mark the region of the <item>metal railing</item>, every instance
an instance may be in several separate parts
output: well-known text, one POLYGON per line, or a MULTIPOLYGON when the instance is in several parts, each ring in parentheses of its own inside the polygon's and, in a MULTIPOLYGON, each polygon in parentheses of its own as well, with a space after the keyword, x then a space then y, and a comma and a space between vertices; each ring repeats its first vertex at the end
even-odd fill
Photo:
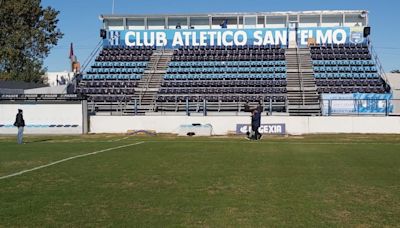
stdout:
POLYGON ((370 52, 372 56, 375 61, 375 63, 378 69, 379 73, 386 83, 389 84, 385 71, 384 72, 383 66, 374 47, 370 42, 368 46, 369 46, 370 52))
POLYGON ((302 104, 305 105, 305 96, 303 79, 303 75, 301 63, 299 52, 299 48, 300 47, 296 46, 296 54, 298 66, 299 78, 300 86, 300 90, 302 94, 302 104))
POLYGON ((150 81, 151 81, 153 77, 156 72, 158 65, 159 62, 164 53, 164 51, 162 51, 160 56, 159 54, 158 56, 155 62, 154 62, 152 67, 150 71, 151 72, 149 76, 147 78, 145 82, 146 84, 146 86, 144 90, 142 90, 139 96, 139 102, 141 105, 144 94, 145 95, 149 88, 150 81))
POLYGON ((92 62, 92 60, 96 57, 100 50, 102 46, 103 40, 104 39, 101 39, 90 54, 85 60, 82 65, 81 70, 80 68, 80 73, 81 75, 92 62))
MULTIPOLYGON (((320 99, 322 115, 327 116, 400 116, 400 99, 320 99)), ((218 100, 209 101, 206 99, 200 99, 196 101, 182 100, 164 102, 160 101, 156 101, 154 110, 151 115, 201 115, 207 116, 210 112, 213 115, 241 115, 245 112, 244 105, 248 102, 242 101, 235 101, 229 102, 218 100)), ((137 99, 124 102, 105 102, 97 103, 92 101, 87 103, 92 114, 100 113, 112 115, 143 115, 144 113, 138 110, 142 110, 137 99)), ((266 101, 262 100, 263 111, 270 116, 274 113, 281 113, 288 116, 287 103, 287 98, 283 101, 272 97, 266 101)), ((253 107, 258 105, 258 102, 250 102, 249 105, 253 107)))
MULTIPOLYGON (((227 103, 216 101, 218 102, 210 102, 203 100, 204 101, 193 102, 185 101, 177 102, 172 104, 167 102, 158 102, 154 113, 158 113, 160 115, 165 115, 168 113, 172 114, 183 113, 189 116, 193 114, 200 114, 206 116, 210 113, 221 115, 240 115, 240 113, 246 112, 244 106, 247 103, 243 102, 231 102, 227 103)), ((275 104, 272 102, 266 102, 262 104, 264 112, 270 115, 277 112, 286 113, 286 107, 284 102, 280 105, 275 104)), ((253 103, 249 106, 256 107, 258 103, 253 103)))

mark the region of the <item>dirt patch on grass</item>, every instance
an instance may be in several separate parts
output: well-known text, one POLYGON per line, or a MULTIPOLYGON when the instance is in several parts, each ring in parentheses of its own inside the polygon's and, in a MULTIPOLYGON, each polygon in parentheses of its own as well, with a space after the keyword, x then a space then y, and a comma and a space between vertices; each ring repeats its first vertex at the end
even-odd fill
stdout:
POLYGON ((31 167, 38 166, 44 164, 42 161, 23 160, 22 160, 18 161, 9 161, 1 162, 0 164, 0 168, 5 168, 22 167, 31 167))

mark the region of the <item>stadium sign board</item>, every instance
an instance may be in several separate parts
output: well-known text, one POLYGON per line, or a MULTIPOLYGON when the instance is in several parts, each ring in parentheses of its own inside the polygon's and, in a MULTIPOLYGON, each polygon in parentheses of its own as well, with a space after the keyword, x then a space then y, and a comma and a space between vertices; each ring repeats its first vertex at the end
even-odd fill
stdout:
POLYGON ((356 93, 352 94, 322 94, 323 106, 323 110, 322 108, 323 115, 338 114, 367 113, 389 113, 393 112, 392 94, 375 94, 356 93))
MULTIPOLYGON (((282 135, 286 134, 286 125, 284 124, 261 124, 261 125, 258 130, 261 134, 272 135, 282 135)), ((247 124, 237 124, 236 127, 236 134, 246 134, 246 133, 251 131, 251 125, 247 124)))
MULTIPOLYGON (((229 46, 252 45, 282 45, 286 46, 288 44, 290 31, 286 28, 263 28, 261 29, 218 29, 202 30, 188 29, 156 30, 114 30, 108 32, 108 39, 104 39, 104 45, 142 46, 154 46, 172 48, 183 46, 229 46)), ((314 38, 317 44, 333 44, 356 43, 361 43, 365 40, 362 35, 362 31, 358 28, 354 27, 312 27, 308 28, 298 28, 296 37, 298 44, 307 46, 308 38, 314 38)))

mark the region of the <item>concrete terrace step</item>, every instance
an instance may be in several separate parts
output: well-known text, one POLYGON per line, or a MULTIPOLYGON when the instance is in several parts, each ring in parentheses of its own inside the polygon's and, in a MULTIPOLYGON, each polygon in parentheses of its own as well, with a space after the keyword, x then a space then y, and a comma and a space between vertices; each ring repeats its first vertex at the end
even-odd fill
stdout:
POLYGON ((163 80, 163 76, 167 71, 167 69, 173 55, 173 50, 157 50, 153 52, 148 65, 144 72, 142 79, 138 82, 138 86, 135 91, 139 100, 140 107, 139 108, 141 113, 145 113, 154 109, 154 103, 158 92, 164 79, 163 80))
POLYGON ((287 87, 288 110, 291 115, 319 115, 320 113, 319 95, 317 92, 317 88, 315 82, 313 67, 311 58, 311 54, 309 49, 303 49, 289 48, 285 52, 287 64, 287 87))

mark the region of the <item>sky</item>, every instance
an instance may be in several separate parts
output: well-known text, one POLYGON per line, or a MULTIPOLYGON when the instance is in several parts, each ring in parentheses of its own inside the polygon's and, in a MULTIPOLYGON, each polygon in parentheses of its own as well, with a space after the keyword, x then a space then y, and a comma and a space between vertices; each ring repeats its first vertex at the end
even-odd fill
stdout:
MULTIPOLYGON (((400 19, 400 1, 396 0, 332 0, 328 1, 318 0, 247 0, 243 1, 237 0, 167 0, 115 0, 115 14, 148 14, 191 13, 232 12, 262 12, 285 11, 328 10, 368 10, 371 29, 371 41, 376 50, 386 72, 388 72, 394 69, 400 69, 400 30, 398 26, 400 19)), ((99 34, 101 23, 99 19, 99 15, 104 14, 111 14, 112 8, 112 0, 42 0, 42 7, 50 6, 60 11, 59 20, 59 29, 64 33, 64 37, 60 40, 57 46, 52 49, 50 54, 45 60, 45 65, 49 71, 64 71, 69 69, 69 46, 71 42, 74 44, 74 52, 81 64, 88 58, 100 39, 99 34)))

